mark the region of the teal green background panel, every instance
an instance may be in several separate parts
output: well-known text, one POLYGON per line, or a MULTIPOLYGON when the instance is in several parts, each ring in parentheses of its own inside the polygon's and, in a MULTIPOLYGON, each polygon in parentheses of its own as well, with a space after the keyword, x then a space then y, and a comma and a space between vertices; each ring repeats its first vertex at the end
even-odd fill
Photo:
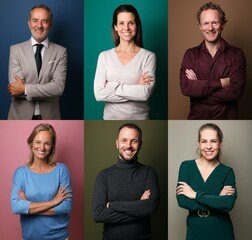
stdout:
POLYGON ((99 53, 103 51, 114 47, 111 28, 112 24, 112 16, 115 9, 122 4, 131 4, 137 8, 142 22, 144 48, 154 52, 157 58, 156 81, 156 86, 149 102, 150 106, 150 119, 159 120, 164 120, 168 119, 168 98, 167 94, 168 90, 168 0, 140 0, 136 1, 130 0, 126 2, 121 0, 111 0, 107 1, 101 0, 86 0, 84 3, 84 120, 99 120, 103 119, 103 115, 104 103, 96 101, 94 96, 93 85, 97 61, 99 53))

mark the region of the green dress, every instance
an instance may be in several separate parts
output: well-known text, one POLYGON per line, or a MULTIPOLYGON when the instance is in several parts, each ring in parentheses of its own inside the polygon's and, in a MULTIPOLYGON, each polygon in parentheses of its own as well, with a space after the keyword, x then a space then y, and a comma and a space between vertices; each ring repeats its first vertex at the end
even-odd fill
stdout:
POLYGON ((197 192, 195 199, 190 199, 184 195, 177 195, 177 199, 179 206, 195 213, 199 210, 208 210, 219 214, 214 214, 211 216, 205 217, 201 217, 193 215, 188 215, 187 220, 187 229, 186 240, 235 240, 233 229, 233 226, 228 212, 233 208, 237 195, 235 177, 233 169, 221 163, 215 168, 205 182, 202 176, 195 161, 196 160, 188 160, 183 162, 180 167, 178 181, 186 182, 193 190, 197 192), (235 188, 235 194, 228 196, 219 196, 219 194, 223 188, 223 187, 228 185, 235 188))

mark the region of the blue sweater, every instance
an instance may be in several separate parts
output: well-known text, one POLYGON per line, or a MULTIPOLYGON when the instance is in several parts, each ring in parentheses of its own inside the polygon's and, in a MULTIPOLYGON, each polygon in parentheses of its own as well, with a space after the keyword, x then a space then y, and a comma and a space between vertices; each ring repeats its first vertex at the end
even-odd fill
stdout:
POLYGON ((30 202, 46 202, 52 200, 57 193, 60 186, 64 187, 68 184, 69 186, 67 190, 71 190, 70 176, 66 165, 58 162, 56 166, 50 173, 40 174, 32 171, 26 166, 19 167, 14 173, 11 197, 11 205, 13 213, 20 214, 20 217, 22 229, 22 236, 24 240, 65 240, 68 236, 68 225, 70 216, 69 215, 72 205, 72 199, 70 198, 64 200, 64 201, 54 208, 55 215, 51 216, 36 215, 38 214, 29 215, 30 202), (24 191, 28 199, 29 200, 20 200, 17 191, 19 190, 24 191))

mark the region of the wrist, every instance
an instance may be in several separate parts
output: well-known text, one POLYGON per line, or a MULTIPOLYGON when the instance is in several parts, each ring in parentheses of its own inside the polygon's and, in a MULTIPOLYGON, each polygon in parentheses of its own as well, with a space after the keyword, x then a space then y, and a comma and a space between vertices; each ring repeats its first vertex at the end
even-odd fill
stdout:
POLYGON ((230 85, 230 79, 228 78, 221 78, 220 80, 222 88, 224 88, 230 85))
POLYGON ((196 199, 197 192, 194 192, 193 197, 193 199, 196 199))
POLYGON ((49 202, 49 206, 52 208, 58 205, 56 201, 53 199, 50 201, 49 202))

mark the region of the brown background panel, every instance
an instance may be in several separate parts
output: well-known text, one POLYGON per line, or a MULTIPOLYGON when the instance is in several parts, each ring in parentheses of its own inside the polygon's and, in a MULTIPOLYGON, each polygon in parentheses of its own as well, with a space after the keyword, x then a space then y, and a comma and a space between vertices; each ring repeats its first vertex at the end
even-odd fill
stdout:
MULTIPOLYGON (((201 5, 202 5, 208 1, 196 0, 192 1, 182 0, 168 0, 168 11, 168 35, 169 37, 168 46, 168 107, 169 119, 187 119, 189 111, 189 97, 183 96, 180 90, 179 81, 179 73, 180 67, 184 53, 189 48, 199 45, 203 39, 203 37, 198 27, 196 16, 196 14, 201 5)), ((247 81, 244 93, 239 103, 239 119, 252 119, 252 108, 248 106, 252 101, 252 64, 252 48, 251 41, 252 43, 251 21, 250 17, 252 6, 251 0, 244 0, 240 1, 234 0, 220 0, 214 2, 218 3, 226 13, 227 22, 222 33, 222 37, 229 43, 242 49, 245 53, 247 64, 247 81)))

